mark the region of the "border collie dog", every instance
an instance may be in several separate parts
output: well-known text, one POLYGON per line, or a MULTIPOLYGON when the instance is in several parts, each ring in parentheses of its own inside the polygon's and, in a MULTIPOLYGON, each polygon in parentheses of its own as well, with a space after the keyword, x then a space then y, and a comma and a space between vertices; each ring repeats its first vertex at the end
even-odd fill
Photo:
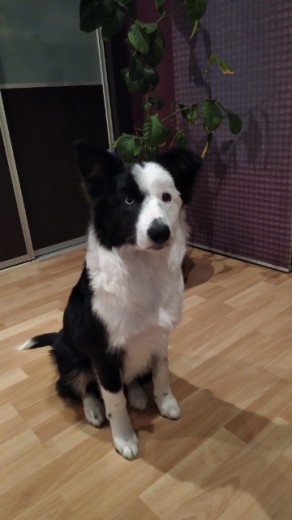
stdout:
POLYGON ((185 252, 187 233, 184 205, 190 201, 193 183, 202 160, 187 149, 173 149, 163 154, 154 162, 141 162, 125 166, 115 155, 97 150, 89 144, 80 141, 76 145, 77 161, 84 186, 90 203, 91 215, 85 264, 79 280, 72 291, 63 318, 63 326, 60 332, 40 335, 30 340, 19 349, 28 349, 51 345, 53 357, 58 369, 57 390, 62 397, 77 398, 82 401, 86 418, 93 426, 100 426, 107 416, 110 425, 115 448, 126 459, 136 458, 138 451, 138 440, 127 411, 127 397, 129 405, 139 410, 146 409, 147 398, 138 380, 149 372, 152 376, 155 402, 161 415, 171 419, 178 419, 180 415, 179 406, 170 388, 167 351, 169 334, 178 322, 181 314, 183 288, 182 263, 185 252))

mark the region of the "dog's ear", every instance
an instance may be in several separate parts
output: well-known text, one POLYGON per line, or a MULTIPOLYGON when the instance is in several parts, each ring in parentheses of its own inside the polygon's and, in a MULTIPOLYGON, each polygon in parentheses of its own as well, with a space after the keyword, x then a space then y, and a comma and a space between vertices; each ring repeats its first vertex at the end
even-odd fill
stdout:
POLYGON ((202 164, 202 159, 192 151, 184 148, 173 148, 158 157, 157 162, 169 172, 174 179, 175 185, 180 194, 184 204, 190 202, 191 198, 193 185, 197 174, 202 164))
POLYGON ((123 167, 122 162, 114 155, 105 151, 99 151, 92 145, 84 141, 79 141, 74 143, 74 149, 80 174, 85 188, 90 198, 94 199, 100 195, 108 187, 113 176, 115 176, 123 167))

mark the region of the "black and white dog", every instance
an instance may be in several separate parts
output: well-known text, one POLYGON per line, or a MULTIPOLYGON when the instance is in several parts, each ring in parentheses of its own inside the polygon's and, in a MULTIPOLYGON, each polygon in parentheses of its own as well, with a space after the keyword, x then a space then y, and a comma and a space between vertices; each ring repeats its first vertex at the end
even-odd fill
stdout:
POLYGON ((179 321, 182 307, 183 280, 181 266, 185 251, 187 232, 185 220, 184 204, 190 201, 193 183, 202 159, 185 149, 173 149, 160 156, 155 162, 143 162, 125 166, 117 157, 105 152, 100 152, 90 145, 82 142, 76 144, 76 153, 80 172, 91 205, 91 216, 85 265, 79 280, 72 291, 63 318, 63 327, 60 332, 35 337, 19 348, 24 350, 49 345, 53 346, 52 353, 59 372, 57 389, 61 396, 82 399, 86 419, 95 426, 101 426, 106 416, 110 423, 114 445, 117 451, 128 459, 136 458, 138 451, 138 439, 130 421, 124 389, 131 407, 142 410, 146 408, 147 398, 139 383, 139 377, 152 372, 154 398, 161 415, 173 419, 178 419, 180 415, 179 406, 170 389, 167 350, 169 333, 179 321))

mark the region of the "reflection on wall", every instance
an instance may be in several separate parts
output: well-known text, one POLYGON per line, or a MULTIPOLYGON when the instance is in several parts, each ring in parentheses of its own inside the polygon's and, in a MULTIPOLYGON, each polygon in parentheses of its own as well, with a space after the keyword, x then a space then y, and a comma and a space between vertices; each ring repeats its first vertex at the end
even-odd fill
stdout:
POLYGON ((101 84, 95 33, 88 34, 81 32, 79 28, 79 0, 0 0, 0 87, 44 86, 68 84, 101 84))

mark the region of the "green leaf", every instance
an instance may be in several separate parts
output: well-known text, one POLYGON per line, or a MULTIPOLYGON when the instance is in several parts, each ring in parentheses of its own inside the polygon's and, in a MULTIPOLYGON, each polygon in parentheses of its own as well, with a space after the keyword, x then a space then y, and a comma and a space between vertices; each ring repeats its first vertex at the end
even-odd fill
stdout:
POLYGON ((151 34, 157 31, 158 27, 158 24, 156 23, 146 23, 136 20, 135 22, 145 33, 150 34, 151 34))
POLYGON ((129 76, 130 80, 140 80, 143 78, 144 68, 142 62, 134 56, 131 59, 129 67, 129 76))
POLYGON ((120 137, 115 141, 114 146, 116 149, 118 154, 124 162, 132 162, 141 152, 141 139, 135 135, 130 134, 122 133, 120 137))
POLYGON ((91 32, 95 30, 105 24, 110 18, 113 11, 114 5, 113 0, 81 0, 80 5, 80 30, 87 32, 91 32))
POLYGON ((166 126, 162 124, 158 118, 157 114, 152 115, 145 121, 143 129, 143 138, 148 145, 155 147, 164 144, 169 134, 169 131, 166 126))
POLYGON ((161 13, 164 11, 165 0, 155 0, 155 6, 157 10, 161 13))
POLYGON ((186 0, 186 13, 187 17, 191 22, 195 22, 195 21, 200 19, 204 14, 206 10, 207 6, 207 0, 186 0))
POLYGON ((194 123, 198 114, 198 105, 194 103, 195 104, 189 105, 179 104, 180 111, 183 117, 189 121, 190 123, 194 123))
POLYGON ((211 132, 217 129, 221 124, 223 120, 223 116, 221 111, 218 105, 212 100, 204 100, 202 105, 203 111, 203 120, 206 127, 207 131, 211 132))
POLYGON ((151 34, 150 38, 149 51, 145 57, 145 60, 149 66, 155 67, 161 62, 163 55, 165 47, 165 41, 163 35, 159 32, 158 31, 153 34, 151 34))
POLYGON ((180 147, 185 147, 187 144, 187 138, 185 132, 182 130, 178 132, 175 137, 175 144, 180 147))
POLYGON ((149 96, 146 103, 145 102, 144 109, 145 111, 150 110, 156 105, 156 107, 157 111, 160 111, 164 106, 164 101, 161 97, 157 96, 149 96))
POLYGON ((131 80, 130 77, 129 73, 129 69, 128 67, 121 69, 121 75, 126 84, 129 93, 136 93, 140 91, 140 81, 138 80, 131 80))
POLYGON ((197 20, 199 19, 195 20, 192 32, 189 39, 190 41, 193 38, 197 31, 199 24, 199 20, 197 20))
POLYGON ((233 75, 235 73, 226 62, 225 62, 216 56, 215 54, 211 54, 209 57, 209 63, 216 63, 219 67, 222 73, 227 74, 233 75))
POLYGON ((141 81, 141 89, 142 93, 146 93, 150 88, 153 88, 158 84, 159 80, 159 76, 157 72, 155 70, 151 69, 144 68, 143 73, 143 75, 141 81))
POLYGON ((159 79, 159 75, 155 70, 151 69, 144 68, 141 62, 135 58, 133 58, 130 63, 130 67, 123 68, 121 72, 122 77, 125 82, 128 89, 129 93, 135 93, 140 92, 144 94, 148 92, 148 90, 155 87, 158 83, 159 79))
POLYGON ((231 133, 236 134, 237 134, 241 131, 242 127, 242 121, 240 117, 237 114, 230 111, 227 111, 228 120, 229 122, 229 126, 231 133))
POLYGON ((158 32, 154 33, 156 34, 151 35, 150 41, 149 50, 148 54, 145 57, 146 62, 151 66, 156 67, 161 61, 162 60, 165 47, 165 41, 162 34, 158 32))
POLYGON ((147 55, 149 51, 150 39, 149 34, 146 33, 145 30, 140 27, 137 22, 134 22, 131 26, 129 31, 128 34, 128 39, 132 47, 143 55, 147 55))
POLYGON ((128 10, 128 6, 131 2, 131 0, 114 0, 114 3, 118 5, 120 7, 124 9, 128 10))
POLYGON ((105 40, 109 39, 120 31, 123 26, 126 17, 125 13, 115 6, 114 10, 111 16, 108 20, 102 27, 102 38, 105 40))

